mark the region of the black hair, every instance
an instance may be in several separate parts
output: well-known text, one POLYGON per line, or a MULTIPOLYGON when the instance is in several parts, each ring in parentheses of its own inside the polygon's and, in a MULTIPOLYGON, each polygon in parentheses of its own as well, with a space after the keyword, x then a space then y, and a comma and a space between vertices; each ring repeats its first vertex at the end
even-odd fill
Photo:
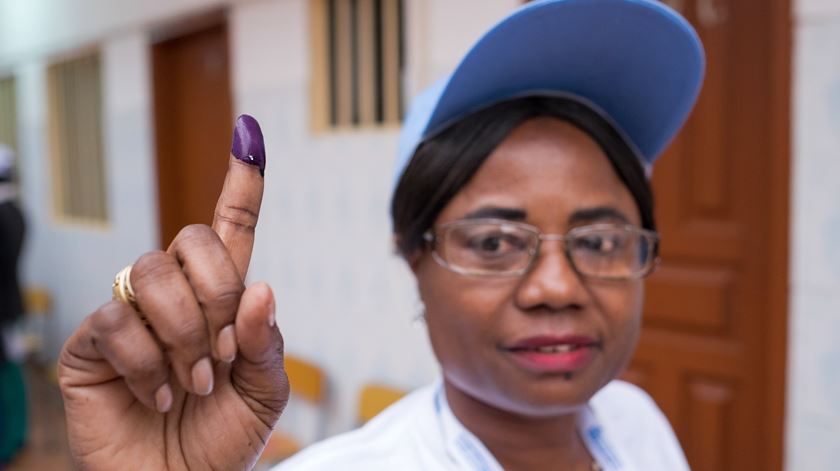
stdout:
POLYGON ((652 191, 639 156, 609 121, 588 106, 574 99, 556 96, 526 96, 503 101, 468 115, 425 141, 418 147, 399 180, 391 201, 391 216, 398 251, 406 257, 424 245, 424 233, 431 228, 441 211, 473 176, 488 157, 514 129, 530 119, 546 116, 569 122, 591 136, 600 146, 609 159, 615 171, 631 193, 639 209, 643 228, 655 230, 652 191))

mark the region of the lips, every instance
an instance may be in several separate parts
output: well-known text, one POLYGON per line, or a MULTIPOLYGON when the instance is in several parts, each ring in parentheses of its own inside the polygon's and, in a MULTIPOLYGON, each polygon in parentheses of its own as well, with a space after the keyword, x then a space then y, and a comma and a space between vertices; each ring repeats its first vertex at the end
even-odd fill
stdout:
POLYGON ((539 336, 522 339, 504 348, 508 353, 513 361, 527 370, 539 373, 567 373, 580 371, 588 366, 594 359, 600 345, 596 339, 586 336, 574 335, 572 336, 539 336))
POLYGON ((524 348, 519 350, 532 350, 541 353, 565 353, 569 352, 582 348, 580 345, 562 344, 558 344, 554 345, 550 345, 532 348, 524 348))

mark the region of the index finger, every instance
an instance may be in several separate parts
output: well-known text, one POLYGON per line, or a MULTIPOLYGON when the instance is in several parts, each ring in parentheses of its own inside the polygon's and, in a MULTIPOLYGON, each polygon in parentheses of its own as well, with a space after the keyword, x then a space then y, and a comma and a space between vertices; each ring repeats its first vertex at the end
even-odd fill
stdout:
POLYGON ((228 170, 222 191, 216 206, 212 227, 224 243, 243 281, 247 272, 253 246, 255 229, 258 219, 264 187, 265 150, 262 132, 256 120, 248 115, 242 115, 236 120, 228 170))

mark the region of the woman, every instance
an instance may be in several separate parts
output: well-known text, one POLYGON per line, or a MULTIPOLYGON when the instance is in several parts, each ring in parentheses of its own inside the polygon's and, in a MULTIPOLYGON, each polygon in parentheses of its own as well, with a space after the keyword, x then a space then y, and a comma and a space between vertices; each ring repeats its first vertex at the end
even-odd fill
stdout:
MULTIPOLYGON (((524 6, 493 28, 470 51, 452 75, 415 100, 403 130, 392 209, 396 245, 416 277, 432 344, 444 375, 440 383, 413 393, 359 430, 316 445, 281 465, 281 469, 460 469, 677 470, 688 468, 669 424, 646 394, 616 379, 630 359, 639 334, 644 278, 656 265, 657 241, 648 176, 651 164, 684 121, 698 93, 703 67, 702 49, 692 28, 670 9, 649 0, 545 0, 524 6)), ((243 287, 261 198, 264 157, 261 134, 252 117, 237 121, 230 168, 212 227, 189 226, 180 233, 167 252, 146 254, 115 280, 115 299, 91 314, 61 352, 61 376, 74 458, 84 470, 146 466, 150 469, 246 469, 252 465, 289 395, 282 367, 282 340, 274 322, 274 299, 266 284, 243 287)))

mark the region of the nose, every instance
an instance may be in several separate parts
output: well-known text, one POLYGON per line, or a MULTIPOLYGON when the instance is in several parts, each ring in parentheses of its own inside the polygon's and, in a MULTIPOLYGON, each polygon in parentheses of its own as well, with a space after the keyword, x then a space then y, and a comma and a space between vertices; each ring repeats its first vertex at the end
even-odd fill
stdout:
POLYGON ((584 281, 573 267, 565 252, 563 242, 559 240, 546 240, 541 243, 537 256, 528 270, 522 277, 515 294, 515 301, 522 310, 533 312, 542 310, 549 312, 572 311, 580 310, 587 304, 589 297, 584 281))

